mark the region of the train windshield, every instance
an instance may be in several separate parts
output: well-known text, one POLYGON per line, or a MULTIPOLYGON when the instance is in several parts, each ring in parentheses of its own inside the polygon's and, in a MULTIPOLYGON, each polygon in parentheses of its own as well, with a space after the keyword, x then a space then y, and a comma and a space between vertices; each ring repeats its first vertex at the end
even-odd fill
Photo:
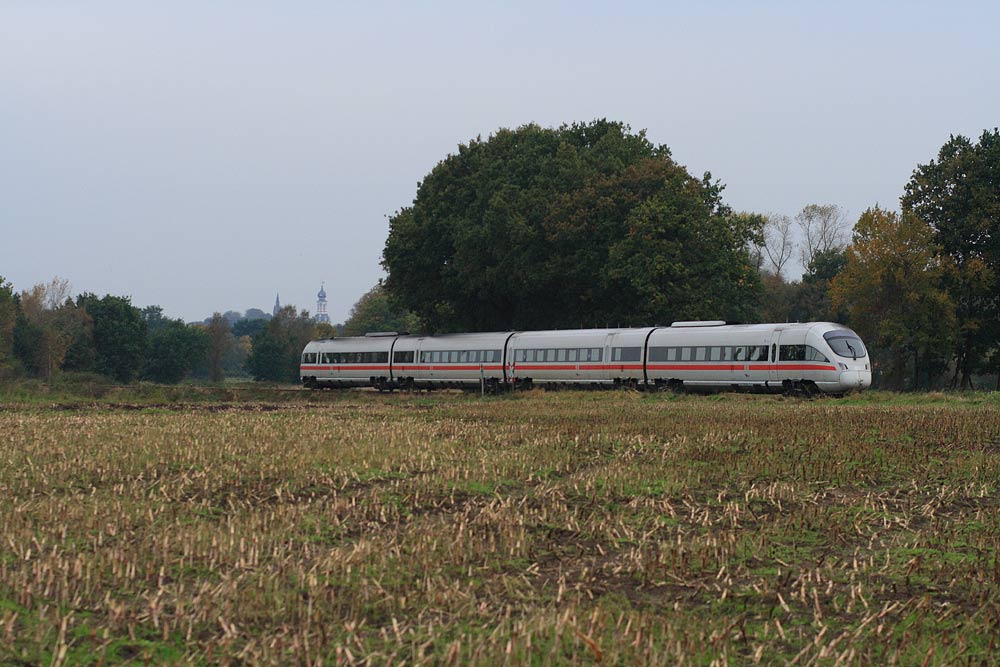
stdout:
POLYGON ((856 359, 865 357, 867 353, 862 341, 855 335, 837 331, 825 333, 824 337, 835 353, 842 357, 856 359))

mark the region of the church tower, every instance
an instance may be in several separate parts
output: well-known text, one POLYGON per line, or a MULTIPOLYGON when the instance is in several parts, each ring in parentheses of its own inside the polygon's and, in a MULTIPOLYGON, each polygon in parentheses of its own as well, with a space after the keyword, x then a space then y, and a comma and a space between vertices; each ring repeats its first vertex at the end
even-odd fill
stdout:
POLYGON ((321 284, 321 288, 317 295, 317 300, 316 313, 314 319, 317 323, 330 323, 330 319, 327 310, 327 296, 322 282, 321 284))
POLYGON ((277 316, 281 309, 280 299, 278 294, 276 294, 276 299, 274 307, 272 313, 273 316, 277 316))

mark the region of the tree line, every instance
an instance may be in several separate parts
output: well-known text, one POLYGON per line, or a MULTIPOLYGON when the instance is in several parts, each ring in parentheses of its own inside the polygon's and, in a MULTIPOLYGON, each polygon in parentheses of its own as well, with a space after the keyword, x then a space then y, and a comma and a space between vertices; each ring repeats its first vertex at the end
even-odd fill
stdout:
POLYGON ((381 262, 388 276, 378 288, 396 314, 411 313, 426 330, 437 332, 662 324, 677 320, 718 319, 737 322, 830 320, 850 325, 872 345, 878 381, 891 388, 972 387, 976 376, 994 374, 1000 390, 1000 134, 985 130, 977 141, 953 135, 930 162, 917 165, 905 186, 898 211, 873 205, 852 224, 838 205, 808 205, 794 217, 733 211, 722 199, 723 185, 706 173, 698 179, 674 161, 668 147, 654 144, 622 123, 602 121, 551 128, 528 125, 469 142, 437 164, 419 185, 413 203, 393 214, 381 262), (786 275, 796 251, 805 270, 801 280, 789 280, 786 275))
POLYGON ((244 319, 230 311, 195 325, 164 317, 160 307, 135 308, 125 296, 69 295, 68 284, 58 280, 17 293, 0 277, 0 377, 24 374, 47 378, 64 371, 97 373, 117 381, 176 382, 191 376, 219 382, 225 375, 244 374, 259 380, 297 382, 299 354, 308 339, 388 330, 420 333, 668 324, 675 320, 720 319, 733 322, 834 321, 850 325, 870 344, 877 383, 889 388, 974 387, 977 377, 995 375, 1000 390, 1000 133, 985 130, 977 141, 952 135, 932 160, 916 166, 904 187, 898 211, 874 205, 853 221, 835 204, 809 204, 794 217, 735 211, 722 200, 724 185, 707 173, 697 178, 674 160, 668 147, 654 144, 622 123, 600 120, 551 128, 527 125, 473 140, 439 162, 418 186, 414 202, 393 214, 381 261, 387 277, 359 299, 343 326, 322 325, 290 306, 271 319, 244 319), (804 270, 801 279, 789 279, 791 263, 796 256, 804 270))
POLYGON ((298 357, 305 344, 313 338, 335 335, 332 325, 315 323, 308 312, 298 312, 294 306, 286 306, 274 317, 235 318, 233 312, 217 313, 204 322, 191 324, 164 316, 161 306, 135 307, 127 296, 83 294, 71 297, 69 281, 58 278, 19 292, 0 276, 0 381, 30 376, 49 381, 70 373, 76 376, 91 374, 107 382, 128 383, 140 380, 170 384, 193 378, 216 383, 233 376, 278 382, 298 382, 298 357))

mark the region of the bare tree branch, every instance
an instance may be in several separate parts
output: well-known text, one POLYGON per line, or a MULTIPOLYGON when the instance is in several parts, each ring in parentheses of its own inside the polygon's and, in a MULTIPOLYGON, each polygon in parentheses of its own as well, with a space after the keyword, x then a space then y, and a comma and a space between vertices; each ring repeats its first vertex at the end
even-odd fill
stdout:
POLYGON ((769 214, 765 225, 764 234, 765 242, 762 249, 774 271, 775 275, 780 277, 785 264, 790 260, 794 247, 791 231, 792 221, 787 215, 769 214))
POLYGON ((803 245, 801 249, 801 259, 804 268, 808 269, 817 254, 834 250, 842 250, 846 245, 848 224, 844 211, 838 206, 833 204, 821 205, 809 204, 794 218, 803 236, 803 245))

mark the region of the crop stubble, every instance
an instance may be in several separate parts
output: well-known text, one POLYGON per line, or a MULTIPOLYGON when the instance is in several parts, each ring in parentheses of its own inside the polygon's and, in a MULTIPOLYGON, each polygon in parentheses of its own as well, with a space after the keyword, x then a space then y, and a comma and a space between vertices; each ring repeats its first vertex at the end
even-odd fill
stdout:
POLYGON ((998 473, 1000 469, 1000 413, 996 401, 969 403, 947 398, 909 404, 895 398, 805 401, 765 397, 664 397, 624 393, 529 393, 511 397, 330 395, 325 404, 183 406, 143 410, 94 407, 70 411, 8 405, 0 414, 0 664, 202 663, 207 664, 559 664, 993 664, 1000 658, 998 473))

